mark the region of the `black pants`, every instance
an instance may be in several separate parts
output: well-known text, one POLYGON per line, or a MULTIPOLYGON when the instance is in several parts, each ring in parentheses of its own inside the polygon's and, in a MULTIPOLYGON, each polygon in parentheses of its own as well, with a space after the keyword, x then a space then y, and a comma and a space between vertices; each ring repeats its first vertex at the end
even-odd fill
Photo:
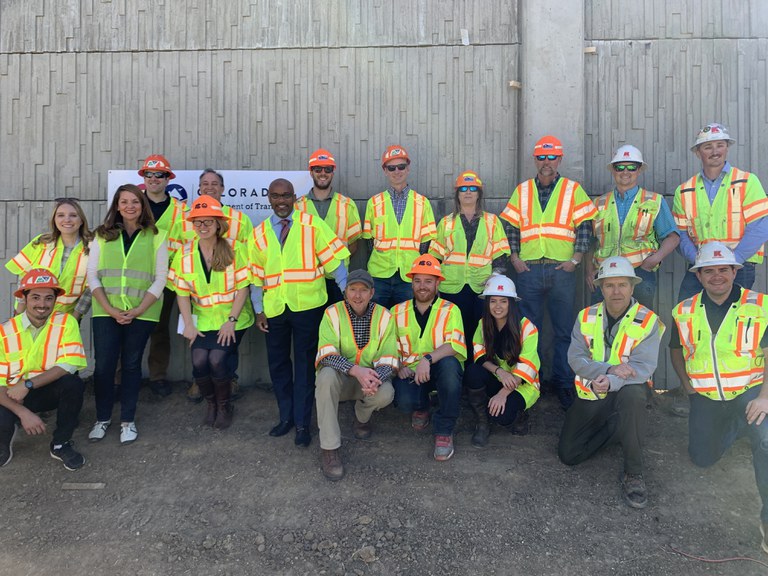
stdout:
POLYGON ((574 465, 582 462, 593 456, 600 449, 615 442, 621 443, 624 455, 624 471, 630 474, 642 474, 642 446, 641 437, 645 416, 645 390, 642 384, 626 385, 616 392, 609 392, 606 398, 592 401, 578 398, 567 412, 564 425, 560 436, 558 453, 561 461, 568 465, 574 465))
MULTIPOLYGON (((57 417, 56 428, 53 433, 53 443, 57 445, 69 441, 78 423, 78 418, 82 405, 85 385, 78 375, 68 374, 43 387, 30 390, 23 402, 24 407, 35 413, 46 411, 57 410, 57 417)), ((0 436, 9 437, 13 432, 13 426, 19 422, 19 418, 10 410, 0 405, 0 436)))
MULTIPOLYGON (((489 398, 497 393, 501 390, 502 386, 499 380, 479 364, 472 364, 466 367, 466 374, 465 381, 469 389, 482 389, 484 388, 489 398)), ((496 416, 489 415, 490 420, 502 426, 507 426, 512 424, 519 413, 524 412, 526 405, 525 399, 519 392, 513 391, 507 398, 504 412, 496 416)))

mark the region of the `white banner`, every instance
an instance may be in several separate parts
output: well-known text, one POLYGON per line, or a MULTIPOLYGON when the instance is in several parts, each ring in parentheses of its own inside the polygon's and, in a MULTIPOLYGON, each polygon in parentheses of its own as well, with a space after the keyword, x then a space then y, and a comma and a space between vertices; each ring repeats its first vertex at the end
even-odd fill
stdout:
MULTIPOLYGON (((278 178, 284 178, 293 184, 297 197, 308 193, 313 184, 309 171, 259 171, 237 170, 222 170, 218 173, 223 175, 225 189, 222 196, 222 203, 247 214, 256 226, 271 215, 272 211, 267 197, 269 183, 278 178)), ((168 193, 179 200, 188 202, 199 196, 199 178, 204 170, 175 170, 176 178, 170 181, 166 188, 168 193)), ((134 170, 109 170, 108 175, 108 202, 111 202, 117 188, 123 184, 143 185, 143 178, 134 170)))

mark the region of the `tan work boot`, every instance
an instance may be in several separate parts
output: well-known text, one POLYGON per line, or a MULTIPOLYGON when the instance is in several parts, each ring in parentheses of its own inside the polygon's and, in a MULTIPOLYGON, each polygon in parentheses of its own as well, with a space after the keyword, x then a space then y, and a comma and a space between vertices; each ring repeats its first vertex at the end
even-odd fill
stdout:
POLYGON ((328 480, 337 481, 343 478, 345 472, 344 469, 340 454, 340 450, 338 449, 329 450, 321 449, 322 457, 322 470, 324 475, 328 480))
POLYGON ((187 390, 186 394, 187 400, 196 404, 201 402, 203 400, 203 396, 198 385, 194 380, 187 390))

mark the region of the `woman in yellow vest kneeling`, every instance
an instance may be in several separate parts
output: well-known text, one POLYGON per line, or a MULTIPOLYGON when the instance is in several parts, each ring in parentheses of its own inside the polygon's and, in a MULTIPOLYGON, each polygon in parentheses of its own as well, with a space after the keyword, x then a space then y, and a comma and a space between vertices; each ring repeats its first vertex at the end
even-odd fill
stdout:
POLYGON ((220 202, 210 196, 203 195, 196 200, 186 217, 193 225, 197 237, 185 243, 174 259, 169 276, 169 283, 176 292, 180 313, 184 323, 183 335, 191 343, 194 380, 207 403, 203 424, 219 429, 229 428, 232 420, 230 356, 237 353, 238 346, 247 328, 254 324, 254 316, 249 299, 250 271, 247 247, 238 241, 227 239, 228 219, 224 214, 220 202))
POLYGON ((469 402, 478 420, 475 432, 471 440, 474 447, 485 447, 490 433, 490 419, 517 434, 524 434, 528 432, 527 411, 540 397, 538 341, 538 330, 530 320, 522 316, 517 305, 519 298, 513 281, 503 275, 492 275, 488 280, 480 297, 485 300, 484 312, 473 338, 475 363, 467 368, 467 381, 469 402))
POLYGON ((98 441, 104 438, 111 421, 115 392, 115 375, 118 358, 121 363, 121 426, 120 443, 125 444, 133 442, 138 436, 135 419, 141 376, 141 363, 146 344, 159 319, 162 302, 163 289, 167 279, 168 261, 166 235, 157 229, 146 197, 136 185, 124 184, 117 189, 103 224, 97 228, 95 240, 91 243, 88 270, 88 282, 94 298, 92 320, 95 363, 94 380, 97 420, 89 434, 90 441, 98 441))
MULTIPOLYGON (((6 268, 21 279, 29 270, 43 268, 49 270, 56 275, 64 292, 56 301, 55 311, 70 313, 79 321, 90 309, 91 295, 87 287, 87 267, 89 252, 88 244, 93 238, 85 215, 76 198, 60 198, 55 201, 54 210, 49 223, 49 231, 37 236, 23 248, 16 256, 6 263, 6 268)), ((16 315, 24 312, 24 300, 17 300, 16 315)))

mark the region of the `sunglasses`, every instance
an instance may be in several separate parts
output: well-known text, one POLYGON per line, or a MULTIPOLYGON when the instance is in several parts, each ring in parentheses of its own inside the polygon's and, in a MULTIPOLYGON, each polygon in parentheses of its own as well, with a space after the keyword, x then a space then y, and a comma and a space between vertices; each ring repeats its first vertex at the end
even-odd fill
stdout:
POLYGON ((631 164, 627 165, 613 165, 613 170, 618 173, 626 171, 630 172, 634 172, 638 170, 639 166, 636 164, 631 164))
POLYGON ((211 227, 215 224, 215 220, 213 219, 196 220, 198 219, 194 220, 193 221, 193 226, 196 228, 206 227, 205 228, 211 227))
POLYGON ((477 186, 462 186, 457 189, 461 192, 479 192, 480 188, 477 186))
POLYGON ((394 172, 395 170, 404 171, 408 166, 407 162, 406 164, 392 165, 388 165, 384 167, 390 172, 394 172))
POLYGON ((315 166, 311 168, 312 172, 316 174, 327 173, 325 174, 330 174, 334 172, 334 167, 332 166, 315 166))
POLYGON ((156 172, 144 171, 143 177, 146 178, 165 179, 169 176, 166 172, 156 172))
POLYGON ((539 161, 542 161, 547 160, 552 161, 556 160, 559 156, 550 154, 551 155, 538 155, 534 157, 539 161))

